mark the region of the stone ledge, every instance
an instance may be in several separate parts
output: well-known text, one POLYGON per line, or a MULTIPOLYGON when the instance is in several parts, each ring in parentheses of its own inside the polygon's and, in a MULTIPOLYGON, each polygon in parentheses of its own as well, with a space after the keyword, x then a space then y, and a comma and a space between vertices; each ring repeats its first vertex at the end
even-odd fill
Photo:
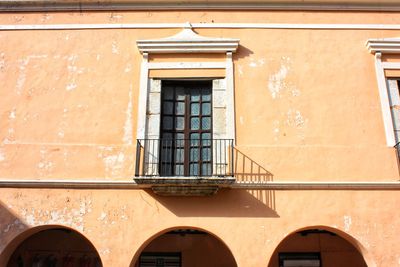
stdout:
POLYGON ((152 186, 152 190, 155 194, 163 196, 210 196, 216 194, 219 189, 219 187, 215 185, 209 185, 205 186, 152 186))
POLYGON ((135 177, 134 180, 137 184, 150 184, 152 185, 157 184, 178 186, 201 185, 231 185, 237 180, 233 177, 135 177))

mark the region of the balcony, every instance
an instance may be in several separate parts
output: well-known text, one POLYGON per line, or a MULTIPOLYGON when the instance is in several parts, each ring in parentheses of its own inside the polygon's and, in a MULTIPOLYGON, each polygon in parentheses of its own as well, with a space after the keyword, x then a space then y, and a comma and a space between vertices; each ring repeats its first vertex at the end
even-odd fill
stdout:
POLYGON ((228 186, 235 181, 234 174, 234 147, 232 139, 137 139, 137 146, 136 157, 135 182, 142 184, 151 184, 154 192, 163 195, 210 195, 216 193, 219 188, 228 186))

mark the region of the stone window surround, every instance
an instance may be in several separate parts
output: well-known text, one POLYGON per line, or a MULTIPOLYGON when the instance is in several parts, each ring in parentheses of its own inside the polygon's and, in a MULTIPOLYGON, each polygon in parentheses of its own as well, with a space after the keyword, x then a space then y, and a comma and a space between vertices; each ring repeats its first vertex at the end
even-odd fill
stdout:
MULTIPOLYGON (((193 32, 190 23, 179 33, 173 36, 166 38, 150 40, 137 40, 139 50, 143 56, 140 73, 140 84, 137 132, 137 139, 159 138, 160 114, 160 105, 161 79, 149 78, 149 70, 184 69, 225 69, 225 77, 203 77, 214 81, 212 90, 213 100, 213 138, 223 138, 235 140, 234 92, 233 67, 232 53, 235 52, 238 46, 239 40, 235 39, 204 37, 193 32), (226 53, 226 58, 225 62, 206 62, 202 61, 194 62, 149 62, 148 57, 149 53, 172 53, 176 54, 189 53, 226 53)), ((170 77, 178 79, 180 77, 170 77)))
POLYGON ((400 38, 387 38, 385 39, 369 39, 367 42, 367 47, 370 52, 375 55, 375 67, 381 104, 382 113, 386 137, 387 146, 392 147, 396 145, 396 139, 394 131, 394 126, 390 106, 390 101, 388 91, 387 78, 385 74, 385 70, 400 70, 400 62, 382 62, 382 54, 389 54, 400 55, 400 38))

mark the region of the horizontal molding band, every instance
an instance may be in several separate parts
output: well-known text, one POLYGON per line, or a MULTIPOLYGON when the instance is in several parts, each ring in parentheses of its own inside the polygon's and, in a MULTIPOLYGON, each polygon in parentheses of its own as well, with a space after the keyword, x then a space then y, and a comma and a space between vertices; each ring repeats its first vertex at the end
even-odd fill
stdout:
POLYGON ((236 182, 229 187, 233 189, 258 190, 362 190, 366 191, 373 190, 400 190, 400 182, 274 182, 258 183, 236 182))
POLYGON ((51 1, 39 3, 32 1, 4 1, 0 5, 0 12, 35 12, 58 11, 124 11, 147 10, 278 10, 301 11, 385 11, 387 12, 400 11, 400 4, 386 3, 381 2, 379 3, 360 4, 354 3, 346 4, 324 2, 320 3, 257 3, 251 1, 239 3, 232 2, 228 4, 208 1, 206 4, 200 3, 175 3, 178 1, 163 4, 158 2, 138 3, 127 3, 109 2, 85 3, 79 2, 71 3, 67 3, 51 1))
POLYGON ((225 69, 226 67, 226 63, 224 62, 158 62, 156 63, 148 63, 148 69, 225 69))
MULTIPOLYGON (((270 182, 236 182, 222 187, 234 189, 251 190, 362 190, 366 191, 375 190, 390 190, 395 191, 400 190, 400 182, 276 182, 272 181, 270 182)), ((13 188, 60 189, 124 189, 128 190, 147 189, 151 188, 152 184, 139 184, 132 181, 112 181, 90 180, 4 180, 0 180, 0 188, 13 188)), ((161 186, 176 186, 176 184, 172 185, 164 184, 161 186)), ((191 187, 196 185, 190 184, 191 187)), ((200 184, 197 186, 205 186, 200 184)))
MULTIPOLYGON (((191 23, 192 27, 199 29, 203 28, 232 29, 294 29, 302 30, 306 29, 327 30, 400 30, 400 24, 307 24, 285 23, 191 23)), ((117 24, 46 24, 38 25, 40 24, 8 25, 0 25, 0 31, 50 30, 94 30, 117 29, 161 29, 184 28, 188 23, 128 23, 117 24)))

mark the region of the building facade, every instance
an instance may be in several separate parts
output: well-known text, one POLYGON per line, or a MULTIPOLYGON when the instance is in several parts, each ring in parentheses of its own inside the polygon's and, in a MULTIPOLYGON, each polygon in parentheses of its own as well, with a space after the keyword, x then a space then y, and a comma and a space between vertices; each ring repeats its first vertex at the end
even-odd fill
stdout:
POLYGON ((400 266, 398 238, 400 234, 400 217, 397 210, 400 200, 398 152, 400 56, 400 5, 395 1, 271 1, 267 0, 247 1, 35 1, 3 1, 0 7, 0 266, 109 267, 120 266, 191 267, 322 266, 327 267, 400 266))

